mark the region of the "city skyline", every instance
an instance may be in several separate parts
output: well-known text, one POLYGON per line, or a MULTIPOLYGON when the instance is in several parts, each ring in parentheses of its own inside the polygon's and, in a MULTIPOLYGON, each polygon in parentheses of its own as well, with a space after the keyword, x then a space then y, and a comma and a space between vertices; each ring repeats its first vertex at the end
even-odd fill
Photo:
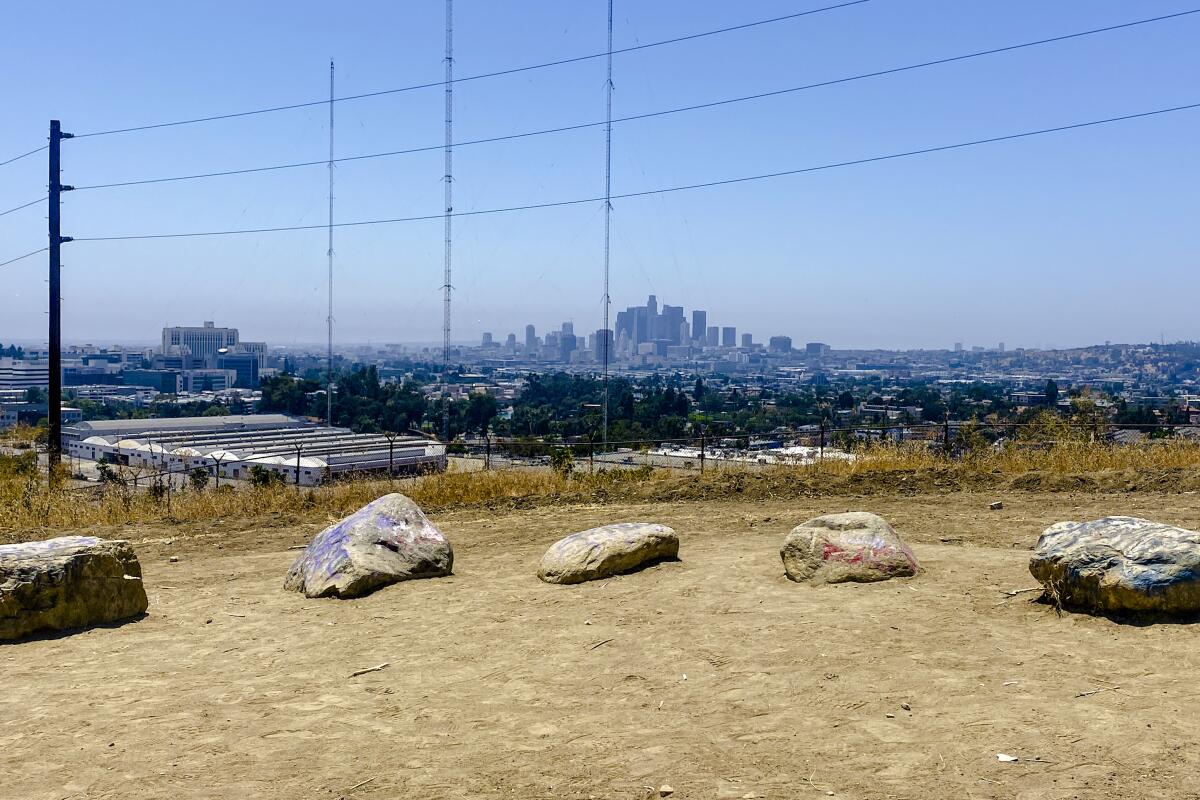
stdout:
MULTIPOLYGON (((735 324, 858 347, 935 347, 961 340, 1038 347, 1196 338, 1189 300, 1200 288, 1195 262, 1200 236, 1189 218, 1195 116, 1187 112, 1013 142, 710 190, 617 200, 613 208, 612 295, 663 295, 688 308, 715 306, 735 324), (1139 304, 1147 270, 1173 288, 1139 304)), ((1145 111, 1185 103, 1200 53, 1189 46, 1200 17, 1186 17, 1000 55, 715 110, 615 126, 613 191, 626 192, 827 164, 1145 111)), ((401 24, 388 4, 362 7, 378 26, 346 18, 314 30, 307 6, 208 7, 182 24, 132 3, 121 16, 71 0, 55 8, 73 19, 59 43, 97 67, 83 72, 57 62, 13 87, 0 154, 39 146, 51 117, 76 133, 322 97, 331 54, 338 60, 339 95, 436 79, 442 65, 441 9, 415 6, 401 24), (208 35, 226 41, 228 56, 216 62, 179 38, 208 35), (272 26, 270 43, 256 34, 258 23, 272 26), (245 24, 225 24, 236 9, 245 24)), ((204 239, 70 243, 64 247, 64 340, 137 340, 148 319, 255 319, 259 337, 278 342, 321 342, 325 317, 325 170, 314 168, 67 194, 63 234, 74 236, 315 224, 318 230, 204 239), (134 287, 139 314, 115 314, 134 287)), ((614 68, 617 117, 826 80, 1184 11, 1179 2, 1018 2, 985 8, 925 0, 913 4, 870 3, 742 32, 618 56, 614 68)), ((594 330, 602 317, 602 215, 594 204, 464 218, 456 223, 452 340, 474 342, 484 330, 519 332, 527 319, 567 318, 594 330)), ((339 229, 335 246, 335 337, 343 343, 436 341, 441 327, 441 225, 438 221, 339 229)), ((83 185, 319 158, 328 146, 324 108, 317 107, 220 123, 69 141, 64 146, 63 181, 83 185)), ((603 136, 594 129, 456 150, 456 208, 463 212, 596 195, 603 185, 603 136)), ((508 79, 461 84, 455 95, 459 141, 595 121, 603 116, 603 62, 591 61, 508 79)), ((517 14, 505 7, 464 7, 456 24, 458 68, 466 75, 603 50, 603 8, 532 1, 517 14)), ((441 152, 340 164, 335 171, 338 221, 437 214, 441 206, 441 152)), ((337 153, 349 155, 441 142, 443 113, 439 91, 339 104, 337 153)), ((618 47, 744 22, 748 14, 720 3, 622 7, 613 31, 618 47)), ((41 257, 10 265, 1 273, 6 337, 28 341, 44 338, 45 264, 41 257)), ((6 209, 44 192, 45 161, 38 155, 5 167, 6 209)), ((21 253, 46 242, 41 206, 0 217, 0 238, 21 253)), ((50 25, 49 8, 16 8, 11 30, 50 25)), ((748 16, 766 18, 798 10, 777 0, 748 16)), ((10 41, 12 58, 35 57, 34 41, 10 41)))

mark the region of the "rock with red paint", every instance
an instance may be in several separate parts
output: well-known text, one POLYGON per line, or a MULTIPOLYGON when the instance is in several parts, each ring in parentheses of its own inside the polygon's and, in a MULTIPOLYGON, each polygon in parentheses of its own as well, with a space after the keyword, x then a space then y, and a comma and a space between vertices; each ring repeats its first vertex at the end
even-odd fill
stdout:
POLYGON ((794 528, 785 539, 781 552, 786 575, 792 581, 816 583, 871 582, 915 575, 919 569, 917 560, 910 549, 885 519, 871 512, 847 512, 814 518, 794 528))

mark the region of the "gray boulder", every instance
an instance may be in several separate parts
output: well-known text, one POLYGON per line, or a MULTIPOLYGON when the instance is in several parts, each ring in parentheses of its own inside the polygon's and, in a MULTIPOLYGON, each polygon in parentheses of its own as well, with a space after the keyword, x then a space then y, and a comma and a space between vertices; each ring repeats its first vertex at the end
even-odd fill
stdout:
POLYGON ((792 581, 813 583, 870 582, 915 575, 919 569, 917 559, 893 528, 880 516, 867 512, 847 512, 813 518, 794 528, 786 537, 781 552, 786 575, 792 581))
POLYGON ((38 631, 71 629, 128 619, 144 613, 148 606, 139 562, 129 542, 82 536, 66 536, 47 540, 0 546, 0 640, 16 639, 38 631))
POLYGON ((674 530, 664 525, 638 522, 607 525, 571 534, 552 545, 542 558, 537 576, 547 583, 574 584, 627 572, 657 561, 677 558, 679 545, 678 537, 674 530))
POLYGON ((1087 522, 1060 522, 1046 529, 1039 538, 1029 566, 1031 574, 1046 588, 1047 595, 1062 606, 1095 613, 1188 616, 1200 613, 1200 533, 1136 517, 1114 516, 1087 522))
POLYGON ((404 580, 445 576, 451 574, 453 559, 452 547, 445 537, 429 520, 415 502, 400 493, 392 493, 379 498, 319 533, 291 567, 285 580, 285 589, 300 591, 310 598, 325 597, 349 598, 365 595, 380 587, 404 580))

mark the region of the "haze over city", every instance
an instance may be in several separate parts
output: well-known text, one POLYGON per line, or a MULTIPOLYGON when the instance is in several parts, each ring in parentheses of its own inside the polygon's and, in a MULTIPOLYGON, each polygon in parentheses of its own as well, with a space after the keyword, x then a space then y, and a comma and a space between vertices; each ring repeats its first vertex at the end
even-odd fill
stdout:
MULTIPOLYGON (((1024 139, 757 182, 613 201, 612 283, 613 311, 653 293, 765 337, 778 334, 850 348, 950 348, 953 342, 1041 347, 1195 338, 1191 301, 1200 287, 1193 148, 1200 111, 1181 112, 1024 139)), ((620 193, 822 165, 1194 103, 1196 16, 719 108, 616 124, 613 136, 613 192, 620 193)), ((15 64, 39 61, 43 43, 17 32, 57 24, 56 51, 72 53, 9 82, 0 153, 19 153, 42 144, 50 117, 75 134, 320 99, 328 92, 328 61, 336 60, 338 96, 440 80, 443 42, 440 4, 363 3, 337 13, 310 1, 281 6, 222 3, 169 11, 149 1, 112 6, 67 2, 13 7, 0 43, 15 64), (193 45, 220 40, 220 50, 193 45)), ((1018 2, 988 5, 921 1, 868 3, 717 37, 616 55, 614 117, 796 86, 1184 11, 1182 2, 1018 2)), ((216 318, 234 321, 251 336, 279 343, 319 342, 325 334, 325 231, 316 230, 223 237, 64 244, 63 337, 68 342, 152 341, 160 326, 216 318)), ((464 343, 572 319, 584 331, 602 327, 602 208, 594 203, 458 219, 456 223, 452 339, 464 343)), ((64 194, 63 234, 80 237, 322 224, 326 210, 326 170, 308 168, 64 194)), ((64 142, 63 181, 81 186, 325 158, 328 109, 318 105, 280 113, 64 142)), ((436 220, 336 230, 335 337, 340 342, 437 342, 441 331, 442 224, 436 220)), ((429 146, 429 152, 340 164, 335 169, 336 220, 347 221, 440 214, 442 191, 442 92, 435 88, 338 104, 335 132, 338 156, 429 146)), ((457 148, 454 209, 461 212, 603 195, 603 128, 457 148)), ((464 76, 604 50, 603 7, 534 1, 515 6, 462 1, 456 29, 456 71, 464 76)), ((604 119, 604 66, 601 58, 456 86, 455 139, 463 141, 604 119)), ((737 8, 716 2, 629 4, 614 19, 614 47, 625 47, 796 11, 781 0, 737 8)), ((3 267, 4 336, 10 341, 45 342, 45 256, 3 267)), ((0 217, 0 240, 16 255, 46 242, 41 206, 0 217)), ((8 166, 3 183, 5 209, 45 191, 45 163, 34 157, 8 166)))

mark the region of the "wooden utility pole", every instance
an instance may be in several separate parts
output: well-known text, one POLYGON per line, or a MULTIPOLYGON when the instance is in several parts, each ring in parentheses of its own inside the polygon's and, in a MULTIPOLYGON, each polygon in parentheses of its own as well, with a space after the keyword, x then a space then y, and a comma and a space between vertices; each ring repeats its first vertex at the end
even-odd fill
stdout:
POLYGON ((61 461, 62 414, 61 406, 62 378, 61 353, 61 244, 72 240, 61 235, 60 210, 61 191, 73 190, 72 186, 63 186, 61 182, 60 151, 61 139, 72 138, 72 134, 62 132, 60 120, 51 120, 48 154, 48 191, 49 313, 48 322, 49 326, 48 435, 48 478, 52 485, 56 480, 56 473, 61 461))

